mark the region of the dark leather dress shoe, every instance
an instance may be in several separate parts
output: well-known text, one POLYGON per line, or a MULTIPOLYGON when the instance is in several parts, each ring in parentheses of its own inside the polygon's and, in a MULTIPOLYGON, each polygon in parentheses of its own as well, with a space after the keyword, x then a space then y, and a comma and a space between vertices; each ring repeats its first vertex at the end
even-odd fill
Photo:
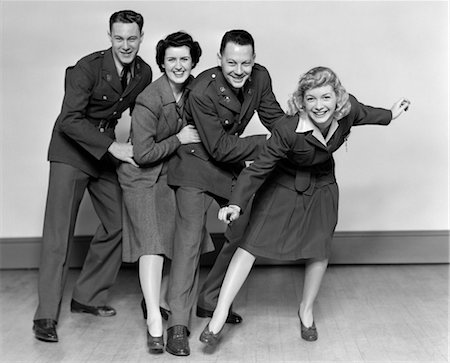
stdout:
POLYGON ((36 339, 47 342, 58 342, 58 338, 56 330, 56 321, 49 319, 38 319, 34 320, 33 329, 36 339))
MULTIPOLYGON (((170 311, 162 307, 160 307, 160 310, 162 318, 163 319, 167 321, 169 317, 170 311)), ((145 301, 144 297, 141 301, 141 307, 144 319, 147 319, 147 310, 145 302, 145 301)))
POLYGON ((204 329, 201 334, 199 338, 201 342, 206 344, 211 347, 214 347, 218 344, 222 330, 215 334, 209 330, 209 323, 204 329))
POLYGON ((87 313, 103 317, 110 317, 116 315, 116 310, 113 308, 109 306, 90 306, 82 304, 72 299, 71 302, 71 312, 74 313, 87 313))
POLYGON ((188 338, 188 330, 186 326, 180 325, 176 325, 171 327, 167 330, 167 335, 168 333, 167 340, 166 351, 176 356, 187 356, 190 354, 190 350, 188 338))
MULTIPOLYGON (((226 323, 233 324, 239 324, 242 322, 243 318, 238 314, 234 312, 233 312, 230 307, 229 313, 226 320, 226 323)), ((202 308, 199 306, 197 306, 196 314, 198 317, 205 318, 209 317, 210 319, 213 315, 213 311, 202 308)))
POLYGON ((150 353, 153 354, 161 354, 163 353, 164 345, 163 336, 155 337, 154 337, 147 331, 147 345, 150 353))

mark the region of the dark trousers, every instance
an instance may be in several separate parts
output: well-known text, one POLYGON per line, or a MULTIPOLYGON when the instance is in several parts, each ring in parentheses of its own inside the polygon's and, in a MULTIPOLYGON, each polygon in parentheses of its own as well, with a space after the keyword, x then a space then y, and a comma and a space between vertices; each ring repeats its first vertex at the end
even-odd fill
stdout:
POLYGON ((240 245, 246 227, 248 223, 252 202, 250 202, 245 213, 240 216, 240 218, 229 225, 225 233, 226 240, 219 253, 203 284, 198 297, 197 305, 201 308, 214 311, 216 307, 220 290, 229 264, 235 252, 240 245))
POLYGON ((96 306, 103 305, 107 302, 108 290, 114 283, 121 264, 122 255, 121 244, 122 232, 121 193, 116 174, 114 170, 104 171, 98 178, 94 178, 80 170, 64 163, 51 162, 50 167, 50 175, 44 223, 38 286, 39 302, 34 319, 51 319, 58 320, 63 293, 69 266, 68 259, 73 238, 77 215, 85 190, 89 192, 94 208, 101 222, 92 240, 80 274, 73 292, 73 299, 83 304, 96 306))
MULTIPOLYGON (((178 187, 176 191, 176 201, 177 205, 176 226, 174 244, 174 252, 170 274, 168 300, 171 312, 167 327, 182 325, 189 327, 190 314, 197 298, 199 269, 199 263, 201 252, 201 245, 206 232, 207 211, 214 199, 221 207, 226 203, 225 199, 210 194, 198 188, 190 187, 178 187)), ((210 295, 217 299, 222 282, 229 262, 238 245, 240 238, 234 238, 235 235, 240 237, 242 233, 241 223, 246 223, 246 218, 240 219, 233 225, 232 239, 234 247, 230 247, 228 243, 223 247, 220 254, 220 262, 216 267, 217 261, 213 268, 213 275, 211 285, 206 288, 211 290, 210 295)))

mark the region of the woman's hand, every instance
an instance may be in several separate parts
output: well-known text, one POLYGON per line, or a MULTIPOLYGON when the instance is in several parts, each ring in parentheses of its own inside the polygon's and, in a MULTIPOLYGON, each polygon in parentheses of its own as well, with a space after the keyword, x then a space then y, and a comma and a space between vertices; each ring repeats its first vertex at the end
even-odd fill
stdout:
POLYGON ((408 99, 404 98, 402 98, 394 104, 391 109, 392 115, 392 120, 393 120, 400 116, 403 112, 407 111, 411 103, 408 99))
POLYGON ((218 219, 228 224, 233 221, 238 219, 240 217, 240 213, 241 209, 239 206, 235 205, 228 205, 230 206, 223 207, 219 210, 218 215, 218 219))
POLYGON ((176 134, 181 144, 197 143, 201 142, 201 140, 198 133, 196 129, 193 125, 188 125, 184 127, 176 134))

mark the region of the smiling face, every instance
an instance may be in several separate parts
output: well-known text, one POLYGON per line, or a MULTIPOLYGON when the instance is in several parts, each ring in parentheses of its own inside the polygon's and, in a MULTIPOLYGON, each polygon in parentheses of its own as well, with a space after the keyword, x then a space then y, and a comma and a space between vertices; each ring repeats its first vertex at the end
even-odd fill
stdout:
POLYGON ((333 115, 336 109, 337 103, 337 97, 331 85, 326 85, 305 91, 303 102, 305 110, 309 118, 319 129, 324 130, 331 124, 333 115))
POLYGON ((164 61, 162 65, 170 83, 174 85, 181 85, 185 83, 191 73, 193 65, 192 58, 190 52, 190 48, 187 46, 181 46, 179 47, 168 47, 165 52, 164 61))
POLYGON ((252 71, 255 56, 251 45, 240 45, 232 42, 228 42, 222 52, 223 53, 218 55, 223 75, 231 86, 237 89, 242 88, 249 77, 252 71))
POLYGON ((109 34, 112 46, 113 55, 115 59, 119 61, 123 65, 132 63, 136 56, 139 50, 140 45, 142 41, 142 35, 138 26, 136 23, 127 23, 117 22, 112 25, 110 34, 109 34))

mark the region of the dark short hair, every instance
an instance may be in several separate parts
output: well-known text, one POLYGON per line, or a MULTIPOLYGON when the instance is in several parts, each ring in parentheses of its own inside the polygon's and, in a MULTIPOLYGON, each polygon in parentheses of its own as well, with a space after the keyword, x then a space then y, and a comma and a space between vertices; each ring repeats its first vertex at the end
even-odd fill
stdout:
POLYGON ((222 54, 227 44, 227 43, 231 42, 240 45, 251 45, 253 50, 253 53, 255 53, 255 49, 254 40, 251 34, 245 30, 241 30, 237 29, 239 30, 231 30, 225 33, 222 39, 220 47, 220 54, 222 54))
POLYGON ((131 10, 122 10, 112 14, 109 21, 110 31, 112 31, 112 27, 114 23, 119 23, 117 22, 126 23, 136 23, 138 26, 141 33, 143 31, 142 30, 144 22, 142 15, 131 10))
POLYGON ((166 38, 159 41, 156 46, 156 62, 161 72, 164 72, 163 64, 166 50, 170 47, 179 47, 186 46, 190 49, 190 53, 192 60, 193 65, 192 68, 196 66, 199 61, 202 51, 200 44, 196 41, 188 34, 184 32, 180 31, 168 35, 166 38))

